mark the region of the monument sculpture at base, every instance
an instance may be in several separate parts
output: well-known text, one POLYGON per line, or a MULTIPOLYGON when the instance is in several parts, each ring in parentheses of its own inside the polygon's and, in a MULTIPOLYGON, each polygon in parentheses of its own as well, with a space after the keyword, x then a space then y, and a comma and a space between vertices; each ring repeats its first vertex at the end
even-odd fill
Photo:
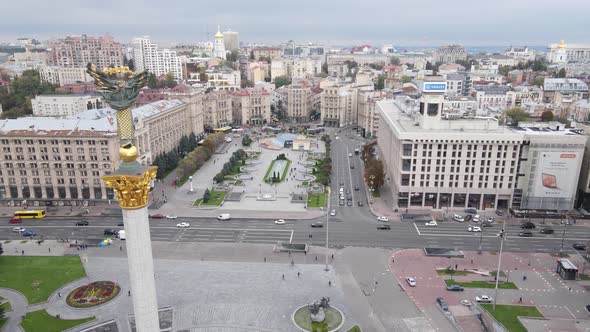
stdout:
POLYGON ((330 299, 325 297, 322 297, 322 299, 313 303, 308 305, 308 308, 310 312, 310 316, 312 321, 315 322, 322 322, 326 319, 325 310, 329 308, 329 303, 330 299))

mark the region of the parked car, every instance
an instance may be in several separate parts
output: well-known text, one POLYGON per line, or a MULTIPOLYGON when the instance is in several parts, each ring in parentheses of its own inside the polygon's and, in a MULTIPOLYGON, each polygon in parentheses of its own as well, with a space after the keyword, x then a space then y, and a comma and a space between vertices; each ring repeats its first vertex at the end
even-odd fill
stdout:
POLYGON ((352 206, 353 204, 352 199, 348 199, 347 202, 347 206, 352 206))
POLYGON ((473 217, 472 215, 468 214, 467 214, 464 219, 469 222, 470 221, 472 221, 473 217))
POLYGON ((149 218, 157 219, 161 219, 165 217, 164 215, 160 214, 156 214, 154 215, 150 215, 149 218))
POLYGON ((529 231, 523 231, 518 234, 519 237, 533 237, 533 233, 529 231))
POLYGON ((187 222, 180 222, 182 223, 178 223, 176 226, 176 227, 181 228, 187 228, 191 225, 187 222))
POLYGON ((457 214, 454 214, 453 219, 454 220, 458 222, 463 222, 466 220, 463 217, 457 214))
POLYGON ((217 219, 220 220, 229 220, 231 219, 231 215, 227 213, 223 214, 218 215, 217 219))
POLYGON ((321 222, 315 222, 311 224, 311 227, 314 228, 321 228, 323 227, 323 223, 321 222))
POLYGON ((336 214, 336 210, 331 210, 330 212, 330 216, 335 216, 336 214))
POLYGON ((80 221, 79 221, 74 224, 77 226, 88 226, 89 224, 89 222, 84 220, 80 221))
POLYGON ((478 226, 469 226, 468 228, 468 232, 480 232, 482 231, 480 227, 478 226))
POLYGON ((493 298, 490 297, 486 295, 482 295, 480 296, 476 296, 473 300, 479 303, 489 303, 493 302, 493 298))
POLYGON ((519 226, 523 229, 532 229, 536 228, 536 225, 532 222, 528 221, 523 223, 519 226))
POLYGON ((105 229, 103 233, 104 235, 113 236, 117 236, 118 234, 118 230, 114 229, 105 229))
POLYGON ((274 222, 274 223, 278 225, 283 225, 285 224, 285 220, 281 219, 277 220, 274 222))
POLYGON ((464 299, 465 300, 461 300, 460 303, 465 306, 469 307, 473 305, 472 304, 471 301, 464 299))
POLYGON ((22 227, 15 227, 11 230, 14 232, 19 233, 26 231, 26 229, 22 227))
POLYGON ((124 226, 124 222, 123 221, 119 221, 117 224, 117 226, 123 227, 124 226))
POLYGON ((351 157, 353 156, 352 153, 349 153, 348 156, 351 157))
POLYGON ((385 224, 381 224, 377 226, 377 229, 380 230, 389 230, 391 229, 390 226, 391 225, 385 224))
POLYGON ((579 243, 575 243, 571 246, 575 249, 578 250, 586 250, 587 246, 583 244, 579 243))
POLYGON ((435 220, 431 220, 431 221, 425 223, 425 226, 437 226, 437 222, 435 220))
POLYGON ((179 218, 175 215, 166 215, 166 219, 176 219, 179 218))
POLYGON ((489 223, 493 223, 495 221, 493 217, 488 217, 485 222, 489 223))
POLYGON ((355 167, 354 164, 351 164, 350 167, 352 169, 356 168, 355 167))
POLYGON ((553 229, 549 227, 546 227, 540 230, 541 235, 542 234, 553 234, 554 232, 554 230, 553 229))
POLYGON ((473 208, 468 208, 464 210, 465 213, 470 214, 477 214, 477 209, 473 208))
POLYGON ((36 236, 36 233, 30 230, 26 230, 22 232, 21 235, 25 237, 32 237, 36 236))
POLYGON ((354 188, 355 191, 359 191, 360 189, 360 188, 357 184, 354 188))
POLYGON ((482 227, 493 227, 493 224, 488 222, 484 222, 486 223, 482 223, 482 227))
POLYGON ((384 222, 388 222, 388 220, 389 222, 388 217, 384 216, 380 216, 376 219, 379 221, 384 222))
POLYGON ((342 206, 346 205, 345 204, 345 202, 344 198, 341 197, 339 201, 339 205, 342 206))
POLYGON ((22 218, 17 216, 18 217, 14 217, 9 220, 9 223, 13 224, 22 223, 23 219, 22 218))
POLYGON ((464 291, 464 288, 462 286, 455 284, 451 285, 450 285, 445 288, 449 291, 464 291))
POLYGON ((501 216, 505 215, 504 214, 504 211, 502 210, 496 210, 496 215, 501 216))
POLYGON ((445 300, 441 297, 439 297, 436 299, 436 303, 445 311, 448 311, 448 305, 445 300))
POLYGON ((414 287, 416 286, 416 280, 412 277, 406 277, 405 279, 409 286, 414 287))
POLYGON ((482 221, 481 220, 481 219, 480 215, 477 215, 477 214, 473 216, 472 221, 477 223, 478 222, 482 221))
POLYGON ((360 207, 364 206, 364 203, 363 202, 359 200, 358 202, 358 206, 360 207))

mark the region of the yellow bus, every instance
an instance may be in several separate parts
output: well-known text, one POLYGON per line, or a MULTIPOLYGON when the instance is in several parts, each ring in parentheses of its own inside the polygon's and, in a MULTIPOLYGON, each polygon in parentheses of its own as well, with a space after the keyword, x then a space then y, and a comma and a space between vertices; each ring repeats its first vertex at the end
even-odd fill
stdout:
POLYGON ((43 218, 46 216, 46 212, 43 210, 22 210, 20 211, 15 211, 14 213, 14 217, 19 217, 25 219, 32 219, 43 218))

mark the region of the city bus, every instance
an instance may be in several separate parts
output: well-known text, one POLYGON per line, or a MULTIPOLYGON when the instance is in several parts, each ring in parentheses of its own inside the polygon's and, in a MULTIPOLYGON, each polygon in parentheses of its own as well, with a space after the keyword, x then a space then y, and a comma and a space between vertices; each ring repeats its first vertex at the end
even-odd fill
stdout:
POLYGON ((14 217, 19 217, 25 219, 32 219, 43 218, 46 216, 46 212, 43 210, 22 210, 20 211, 15 211, 14 213, 14 217))

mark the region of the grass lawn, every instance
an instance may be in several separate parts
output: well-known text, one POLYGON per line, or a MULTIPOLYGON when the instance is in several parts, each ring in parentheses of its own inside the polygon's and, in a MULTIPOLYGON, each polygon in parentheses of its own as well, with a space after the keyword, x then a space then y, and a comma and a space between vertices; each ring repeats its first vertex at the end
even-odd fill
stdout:
POLYGON ((177 186, 179 187, 181 186, 188 181, 189 177, 190 176, 182 176, 179 180, 177 186))
POLYGON ((15 289, 23 294, 27 299, 29 305, 41 302, 46 301, 51 294, 68 282, 84 277, 86 275, 79 257, 54 257, 32 256, 0 256, 0 287, 15 289))
POLYGON ((502 324, 511 332, 527 332, 527 329, 519 322, 517 318, 518 316, 525 317, 537 317, 542 318, 543 316, 536 307, 532 306, 525 306, 503 305, 496 305, 496 309, 494 312, 492 304, 481 304, 482 307, 487 311, 498 321, 502 324))
POLYGON ((59 332, 73 327, 92 320, 96 317, 91 317, 83 319, 73 320, 66 320, 58 319, 54 317, 49 315, 45 310, 36 311, 27 313, 24 319, 21 324, 24 330, 33 332, 37 331, 54 332, 59 332))
POLYGON ((203 203, 203 198, 200 198, 196 200, 193 204, 193 206, 203 205, 206 206, 219 206, 225 197, 226 193, 227 192, 211 190, 210 193, 211 193, 209 201, 207 203, 203 203))
POLYGON ((242 165, 242 163, 243 162, 239 161, 231 168, 229 173, 227 174, 230 175, 237 175, 241 173, 240 168, 241 167, 246 165, 242 165))
POLYGON ((12 310, 12 306, 11 306, 10 302, 6 302, 1 305, 0 306, 0 307, 4 309, 4 312, 7 312, 12 310))
MULTIPOLYGON (((445 281, 447 285, 451 285, 456 284, 462 286, 466 288, 495 288, 495 282, 479 281, 475 281, 463 282, 455 280, 447 279, 445 281)), ((501 282, 497 285, 499 289, 519 289, 514 283, 510 282, 501 282)))
POLYGON ((0 329, 3 327, 6 322, 7 322, 8 318, 2 318, 4 319, 0 319, 0 329))
POLYGON ((469 274, 473 274, 471 272, 462 270, 455 270, 451 271, 447 269, 437 269, 437 275, 447 275, 460 276, 464 276, 469 274))
POLYGON ((590 275, 586 274, 581 274, 580 272, 579 276, 580 280, 590 280, 590 275))
MULTIPOLYGON (((285 167, 284 168, 279 182, 283 182, 285 179, 287 175, 291 162, 291 161, 287 159, 286 162, 287 162, 285 167)), ((276 160, 276 159, 272 161, 267 170, 263 179, 266 181, 270 182, 269 176, 272 169, 276 160)))
POLYGON ((307 206, 308 207, 325 207, 326 205, 326 193, 321 193, 323 194, 312 194, 308 195, 307 206))
POLYGON ((361 328, 357 325, 354 325, 354 326, 350 328, 347 332, 361 332, 361 328))

